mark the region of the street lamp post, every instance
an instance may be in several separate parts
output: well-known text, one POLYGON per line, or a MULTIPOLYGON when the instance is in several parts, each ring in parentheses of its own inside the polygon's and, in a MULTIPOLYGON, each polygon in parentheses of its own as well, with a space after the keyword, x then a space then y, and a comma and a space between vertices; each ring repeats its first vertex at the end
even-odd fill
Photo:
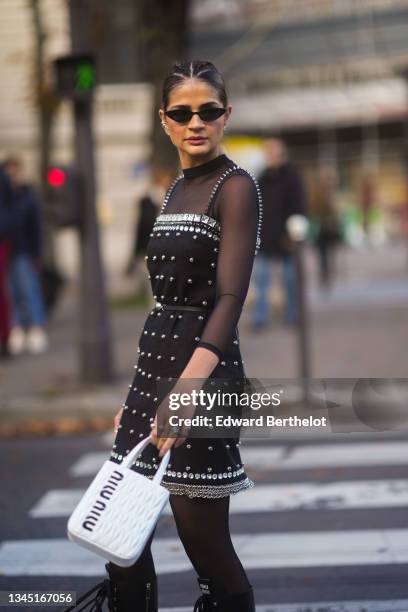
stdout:
POLYGON ((298 371, 302 386, 302 400, 307 406, 310 398, 309 390, 310 375, 310 351, 309 324, 306 295, 306 287, 303 257, 304 253, 304 244, 308 229, 308 219, 303 215, 296 214, 288 218, 287 223, 287 229, 290 237, 294 244, 294 256, 296 271, 296 296, 298 303, 298 371))

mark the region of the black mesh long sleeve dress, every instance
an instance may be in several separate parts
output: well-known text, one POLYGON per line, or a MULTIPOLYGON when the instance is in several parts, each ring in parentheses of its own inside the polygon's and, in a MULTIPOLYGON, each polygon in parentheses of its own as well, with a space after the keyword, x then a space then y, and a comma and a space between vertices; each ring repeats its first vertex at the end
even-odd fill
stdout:
MULTIPOLYGON (((162 398, 158 390, 160 378, 180 376, 196 348, 202 346, 214 352, 220 360, 209 377, 218 379, 246 377, 239 346, 238 322, 247 293, 255 255, 259 250, 262 215, 261 196, 255 179, 222 153, 209 162, 184 170, 169 189, 150 236, 146 257, 153 294, 156 304, 147 317, 139 339, 137 363, 110 458, 118 464, 141 439, 150 435, 150 427, 162 398)), ((173 494, 211 498, 224 497, 255 485, 246 473, 239 454, 239 438, 187 438, 181 446, 171 448, 170 460, 161 483, 173 494)), ((137 458, 130 468, 152 479, 160 462, 157 448, 150 443, 137 458)))

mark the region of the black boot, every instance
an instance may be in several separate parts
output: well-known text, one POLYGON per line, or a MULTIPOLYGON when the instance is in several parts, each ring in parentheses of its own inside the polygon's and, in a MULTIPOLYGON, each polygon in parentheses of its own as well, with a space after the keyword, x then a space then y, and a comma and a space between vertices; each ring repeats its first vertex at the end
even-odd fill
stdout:
POLYGON ((239 593, 227 594, 221 590, 216 588, 212 581, 209 579, 199 577, 197 580, 202 593, 201 597, 195 603, 194 612, 255 612, 255 604, 253 590, 251 584, 246 592, 239 593))
POLYGON ((103 612, 104 603, 107 599, 109 610, 114 610, 113 603, 113 592, 109 580, 106 578, 97 584, 88 591, 79 597, 75 605, 69 607, 64 609, 63 612, 80 612, 84 611, 93 612, 103 612), (93 596, 90 600, 91 594, 93 596))
POLYGON ((110 612, 158 612, 158 598, 157 577, 153 577, 147 580, 138 581, 135 577, 129 578, 116 575, 112 569, 109 562, 104 566, 109 576, 110 590, 110 597, 108 600, 110 612))

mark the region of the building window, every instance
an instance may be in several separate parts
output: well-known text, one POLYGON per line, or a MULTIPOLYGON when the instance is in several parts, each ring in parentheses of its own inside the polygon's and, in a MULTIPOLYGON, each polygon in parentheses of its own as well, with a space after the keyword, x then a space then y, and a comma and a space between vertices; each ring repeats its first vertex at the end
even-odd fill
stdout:
POLYGON ((138 5, 134 0, 91 0, 91 33, 92 49, 97 58, 98 76, 98 82, 102 84, 127 83, 132 83, 143 80, 142 55, 142 48, 140 36, 138 5))

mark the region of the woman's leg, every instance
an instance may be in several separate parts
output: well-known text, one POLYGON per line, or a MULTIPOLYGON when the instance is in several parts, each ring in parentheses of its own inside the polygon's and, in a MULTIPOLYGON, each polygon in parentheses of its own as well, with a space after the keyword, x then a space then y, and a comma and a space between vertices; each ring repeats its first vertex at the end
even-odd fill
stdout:
POLYGON ((151 551, 151 545, 155 531, 154 529, 139 558, 131 567, 122 567, 110 562, 107 565, 107 570, 116 601, 117 609, 121 612, 136 612, 136 610, 142 610, 148 612, 158 612, 158 583, 153 559, 151 551))
POLYGON ((229 527, 229 496, 217 499, 197 498, 190 498, 186 496, 170 495, 170 502, 179 535, 188 556, 194 568, 199 576, 211 579, 225 594, 240 593, 247 591, 250 585, 244 569, 232 544, 229 527))

